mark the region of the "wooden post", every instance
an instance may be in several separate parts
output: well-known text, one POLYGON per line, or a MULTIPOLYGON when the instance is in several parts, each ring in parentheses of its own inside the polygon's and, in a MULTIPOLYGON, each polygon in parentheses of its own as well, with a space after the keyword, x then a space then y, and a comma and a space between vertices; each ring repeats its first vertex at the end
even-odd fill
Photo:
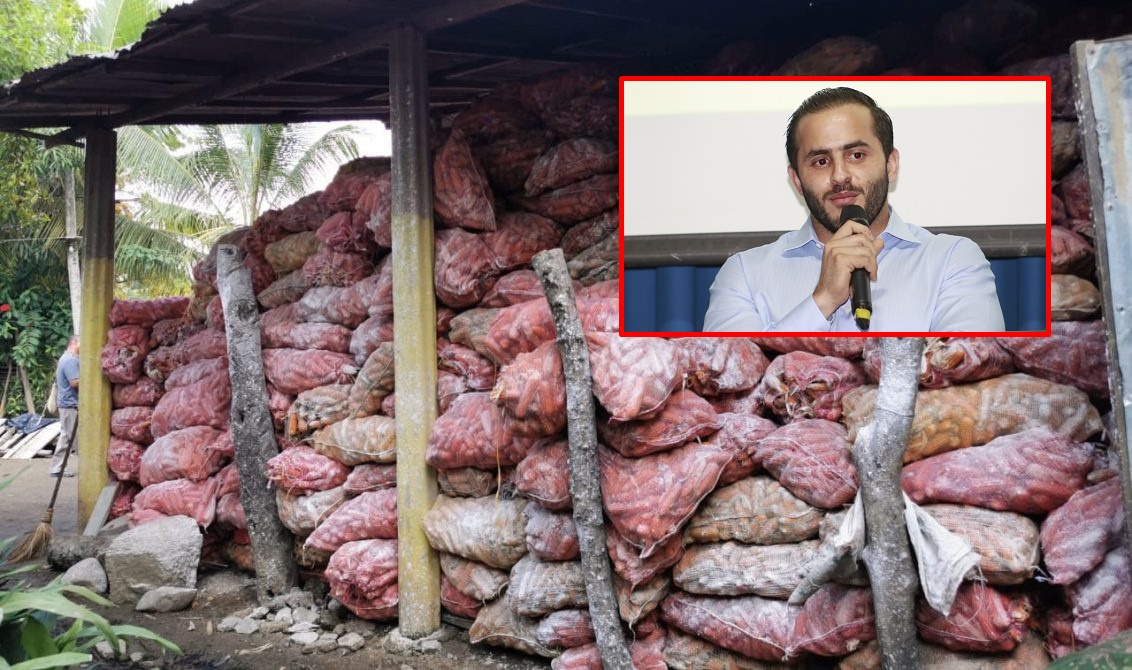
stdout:
POLYGON ((110 439, 111 385, 101 371, 100 354, 109 330, 109 315, 113 300, 114 280, 114 251, 116 160, 116 133, 109 129, 92 129, 87 132, 85 162, 85 201, 82 300, 80 336, 80 373, 78 421, 78 526, 85 526, 103 489, 108 483, 107 453, 110 439))
POLYGON ((600 485, 601 481, 597 452, 596 425, 589 354, 577 309, 570 275, 561 249, 553 249, 536 254, 532 264, 540 279, 554 319, 559 349, 566 381, 569 450, 568 459, 570 489, 573 500, 573 517, 577 530, 582 568, 585 578, 591 621, 605 670, 634 670, 623 635, 617 600, 613 588, 610 563, 606 545, 600 485))
POLYGON ((424 460, 428 439, 437 415, 436 309, 434 283, 434 241, 432 211, 431 162, 428 147, 428 99, 426 57, 423 34, 413 26, 403 24, 395 29, 390 52, 391 127, 393 136, 392 177, 392 221, 394 308, 394 352, 397 396, 396 426, 399 564, 399 625, 402 636, 418 639, 440 629, 439 562, 424 533, 422 520, 437 498, 436 477, 424 460))
POLYGON ((883 367, 872 421, 858 435, 852 454, 857 471, 866 524, 866 545, 862 555, 872 586, 877 633, 883 670, 902 670, 921 667, 916 639, 915 602, 919 581, 913 564, 904 516, 905 507, 901 482, 903 458, 914 413, 921 357, 924 345, 924 338, 889 338, 881 338, 883 367))
POLYGON ((23 365, 18 365, 18 372, 22 386, 25 400, 26 411, 29 413, 35 413, 35 404, 34 397, 29 378, 26 369, 23 365))
POLYGON ((229 375, 232 389, 230 430, 235 448, 240 484, 240 499, 245 512, 256 571, 257 596, 262 605, 275 596, 287 594, 297 581, 292 535, 279 519, 275 495, 266 476, 266 462, 278 453, 270 411, 262 360, 262 353, 257 304, 250 275, 236 246, 225 244, 217 248, 217 281, 225 317, 229 375))

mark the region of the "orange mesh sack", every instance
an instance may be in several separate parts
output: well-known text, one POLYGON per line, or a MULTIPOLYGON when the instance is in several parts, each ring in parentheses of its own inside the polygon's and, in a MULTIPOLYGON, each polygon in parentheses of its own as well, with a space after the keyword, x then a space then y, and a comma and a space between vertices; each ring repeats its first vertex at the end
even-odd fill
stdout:
POLYGON ((371 462, 382 463, 393 463, 396 459, 396 427, 394 419, 384 416, 371 416, 367 417, 345 419, 315 432, 311 439, 313 448, 318 452, 348 466, 371 462))
POLYGON ((741 595, 752 594, 772 598, 786 599, 801 582, 819 545, 817 540, 798 543, 760 546, 729 542, 690 545, 673 571, 673 582, 686 592, 707 595, 741 595))
POLYGON ((496 229, 496 218, 493 195, 484 169, 473 153, 462 132, 458 129, 453 131, 436 155, 434 162, 434 209, 439 219, 451 225, 457 225, 470 230, 490 231, 496 229))
POLYGON ((513 610, 517 614, 528 617, 539 617, 556 610, 589 607, 585 581, 580 561, 544 562, 528 554, 522 558, 512 567, 508 592, 513 610))
POLYGON ((276 489, 276 500, 280 519, 284 526, 297 536, 304 537, 310 535, 329 514, 346 500, 346 494, 342 486, 322 491, 317 491, 302 495, 292 495, 281 489, 276 489))
POLYGON ((1028 517, 1016 513, 995 511, 967 505, 936 504, 926 505, 922 508, 945 528, 968 542, 980 557, 979 568, 986 581, 993 585, 1007 585, 1020 584, 1032 577, 1038 566, 1039 558, 1039 533, 1037 525, 1028 517))
POLYGON ((296 396, 288 411, 288 434, 294 436, 325 427, 349 416, 348 395, 352 386, 341 384, 332 384, 306 390, 296 396))
POLYGON ((379 620, 395 618, 398 612, 398 553, 396 540, 373 539, 346 543, 331 557, 325 572, 331 595, 359 617, 364 619, 379 620))
POLYGON ((679 446, 694 439, 705 438, 718 430, 721 425, 715 411, 709 403, 691 390, 678 390, 672 394, 659 413, 649 419, 623 422, 598 422, 598 433, 602 443, 614 448, 625 457, 639 457, 679 446))
POLYGON ((777 481, 768 476, 745 478, 733 484, 719 488, 706 498, 688 524, 684 535, 689 541, 702 543, 734 540, 749 544, 779 544, 799 542, 816 536, 823 516, 821 512, 793 495, 777 481))
MULTIPOLYGON (((904 462, 909 463, 943 452, 986 443, 999 436, 1022 432, 1029 428, 1044 426, 1081 442, 1102 429, 1099 415, 1083 391, 1019 373, 967 385, 919 392, 904 462)), ((866 386, 850 391, 843 401, 850 442, 855 441, 857 434, 872 418, 876 394, 876 386, 866 386)))
MULTIPOLYGON (((974 382, 992 378, 1013 372, 1013 365, 1010 354, 1001 344, 1002 339, 988 338, 928 338, 922 354, 919 383, 922 388, 937 389, 958 384, 974 382)), ((879 339, 868 338, 864 354, 864 366, 873 384, 879 381, 882 365, 879 339)), ((1023 338, 1029 340, 1037 338, 1023 338)))
POLYGON ((526 553, 524 509, 528 501, 491 498, 451 498, 440 495, 431 510, 426 514, 423 524, 431 546, 439 551, 450 553, 500 569, 510 569, 526 553))

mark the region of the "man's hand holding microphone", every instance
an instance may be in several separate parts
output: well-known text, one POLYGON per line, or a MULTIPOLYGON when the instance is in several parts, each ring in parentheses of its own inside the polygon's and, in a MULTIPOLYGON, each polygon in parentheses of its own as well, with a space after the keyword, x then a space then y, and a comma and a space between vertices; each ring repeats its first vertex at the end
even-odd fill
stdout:
POLYGON ((825 245, 819 279, 813 295, 816 304, 827 319, 852 295, 852 305, 857 325, 863 330, 868 330, 872 313, 870 280, 877 281, 877 255, 884 246, 884 241, 872 233, 864 208, 851 203, 842 208, 839 229, 825 245))

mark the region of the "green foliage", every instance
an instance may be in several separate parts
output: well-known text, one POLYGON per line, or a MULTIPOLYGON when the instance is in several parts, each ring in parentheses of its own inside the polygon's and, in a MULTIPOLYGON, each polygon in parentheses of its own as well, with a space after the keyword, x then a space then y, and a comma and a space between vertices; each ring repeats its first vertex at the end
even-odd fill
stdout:
POLYGON ((53 379, 56 361, 61 354, 72 331, 69 294, 65 274, 59 261, 45 249, 24 244, 17 247, 18 253, 12 254, 5 280, 0 283, 0 366, 6 368, 10 362, 23 367, 27 370, 35 398, 46 398, 53 379))
MULTIPOLYGON (((34 564, 25 566, 0 568, 0 670, 28 670, 69 666, 92 661, 90 650, 101 641, 106 641, 116 649, 122 636, 150 641, 176 654, 182 653, 176 644, 144 628, 130 625, 112 625, 105 617, 71 599, 77 597, 98 605, 109 606, 113 603, 84 587, 63 584, 60 576, 43 586, 33 587, 15 577, 39 569, 34 564), (52 632, 68 622, 72 623, 58 635, 52 632)), ((0 540, 0 559, 6 557, 16 538, 0 540)), ((14 477, 0 482, 0 491, 14 481, 14 477)))

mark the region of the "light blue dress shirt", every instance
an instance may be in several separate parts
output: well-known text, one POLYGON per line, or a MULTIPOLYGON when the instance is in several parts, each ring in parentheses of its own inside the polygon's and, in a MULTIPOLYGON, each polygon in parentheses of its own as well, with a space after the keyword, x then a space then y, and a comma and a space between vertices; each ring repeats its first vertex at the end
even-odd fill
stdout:
MULTIPOLYGON (((975 332, 1004 330, 1004 321, 991 267, 977 244, 964 237, 933 233, 903 221, 891 207, 889 223, 881 235, 885 244, 878 256, 878 281, 872 284, 873 311, 869 332, 975 332)), ((814 235, 812 219, 807 219, 802 229, 784 234, 773 243, 735 254, 724 263, 710 289, 710 300, 704 323, 705 332, 861 332, 853 318, 848 300, 827 321, 811 296, 819 276, 824 245, 814 235)))

